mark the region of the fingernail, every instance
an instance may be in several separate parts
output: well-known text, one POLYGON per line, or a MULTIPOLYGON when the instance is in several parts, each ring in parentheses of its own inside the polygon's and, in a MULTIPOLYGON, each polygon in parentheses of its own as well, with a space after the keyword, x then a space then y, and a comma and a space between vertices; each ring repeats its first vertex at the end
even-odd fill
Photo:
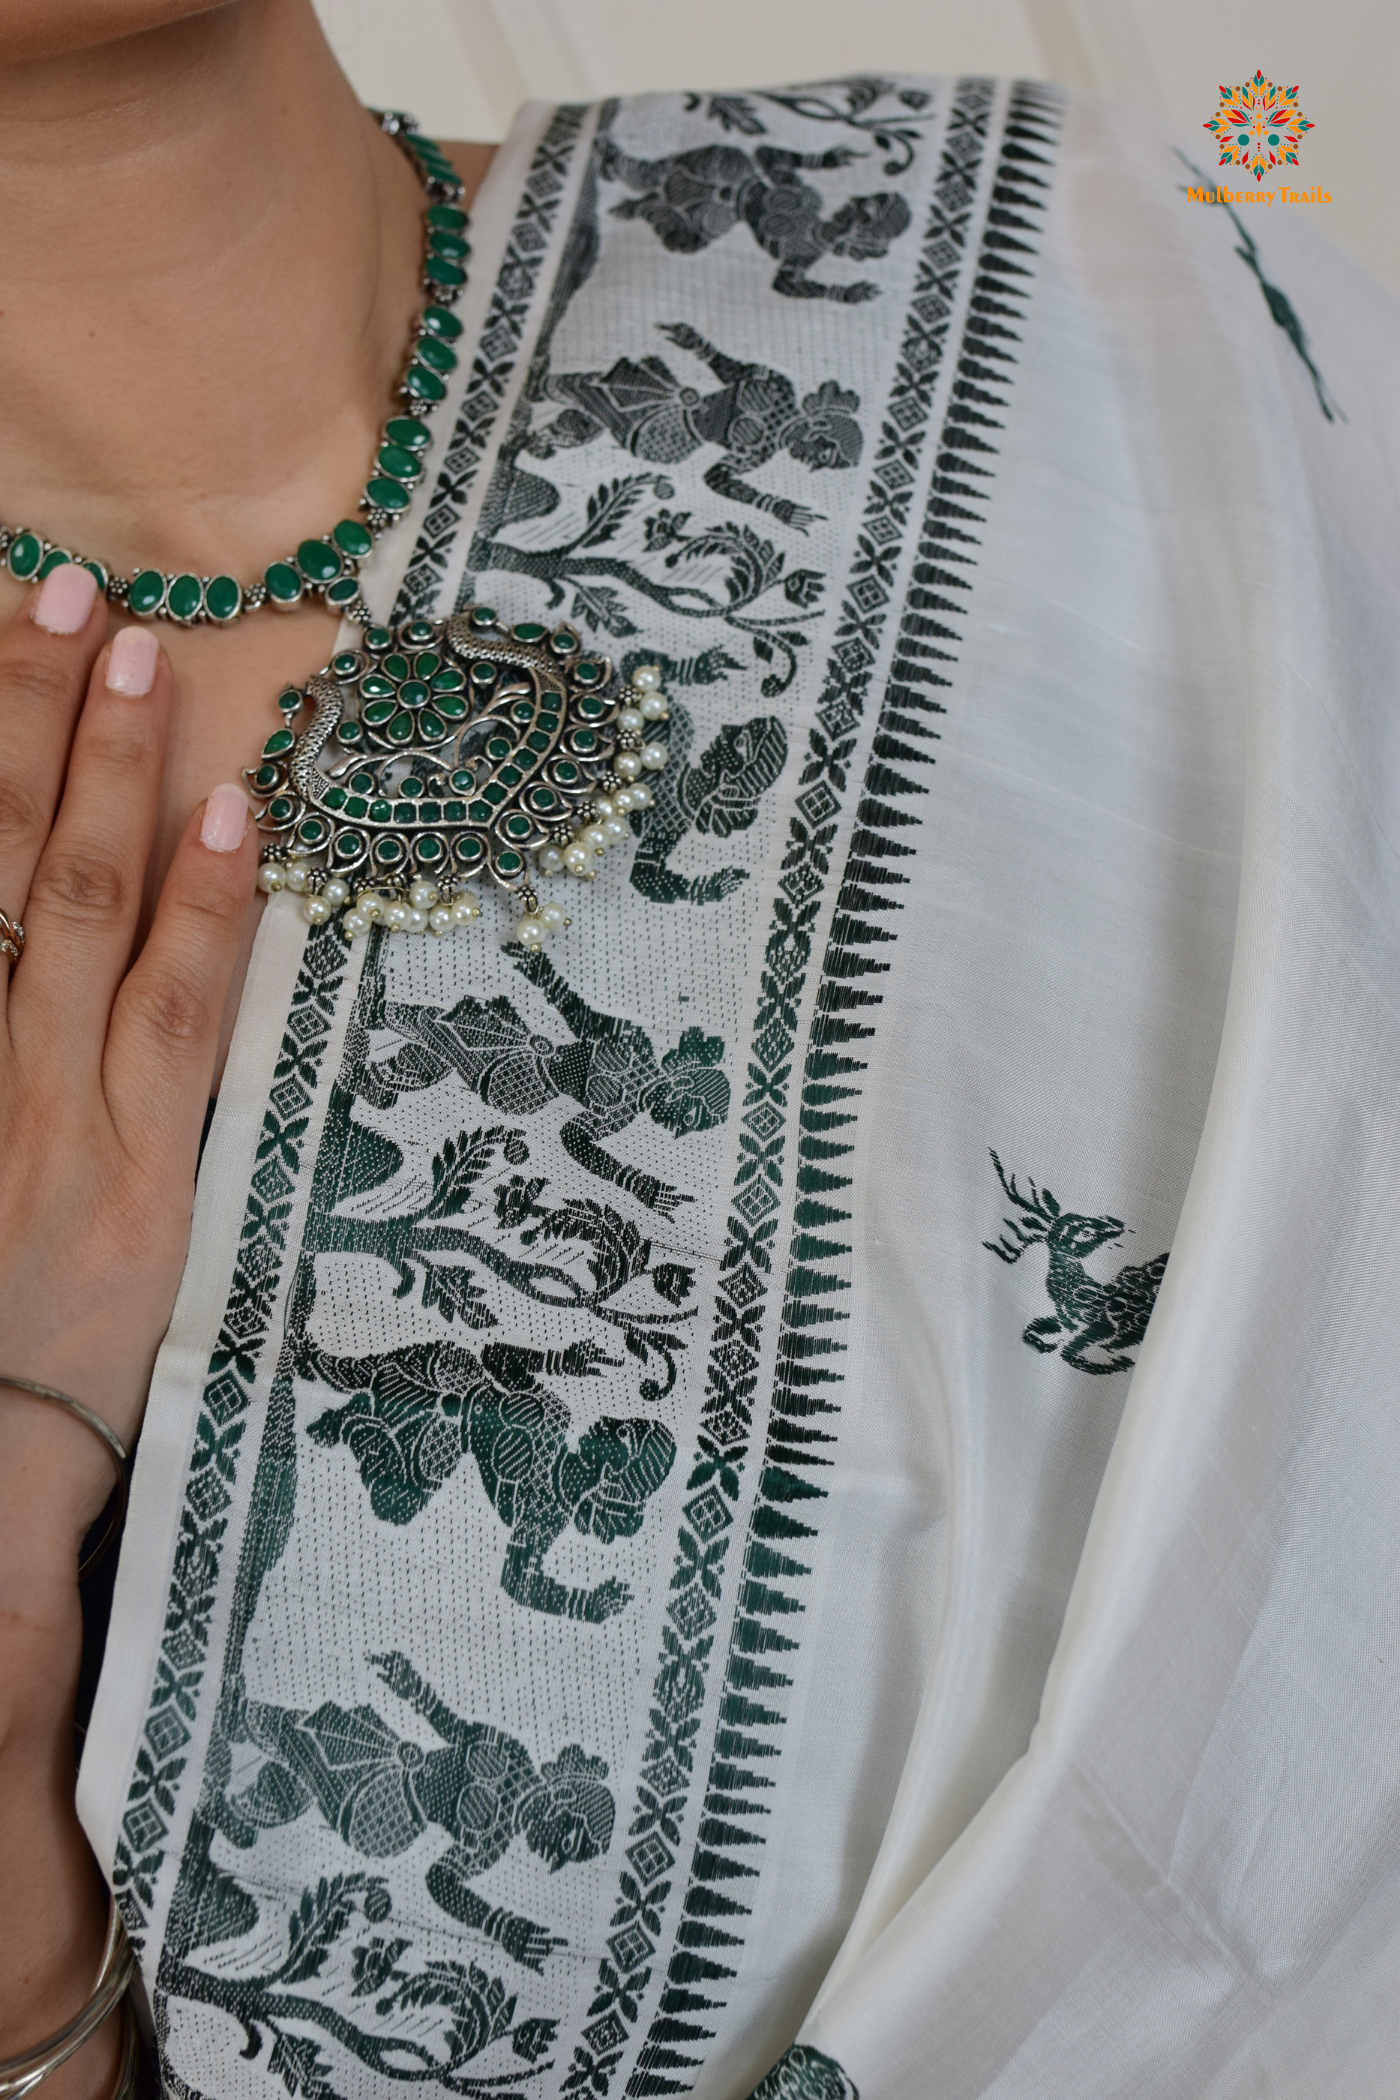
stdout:
POLYGON ((143 696, 151 690, 157 664, 159 647, 155 635, 144 627, 128 626, 117 631, 110 647, 105 675, 105 684, 109 690, 129 696, 143 696))
POLYGON ((222 784, 214 789, 207 799, 200 833, 201 844, 215 852, 231 852, 239 847, 245 835, 248 807, 246 796, 241 788, 233 784, 222 784))
POLYGON ((33 621, 54 635, 66 635, 78 632, 85 626, 97 594, 97 582, 91 571, 81 564, 66 562, 52 570, 41 586, 32 608, 33 621))

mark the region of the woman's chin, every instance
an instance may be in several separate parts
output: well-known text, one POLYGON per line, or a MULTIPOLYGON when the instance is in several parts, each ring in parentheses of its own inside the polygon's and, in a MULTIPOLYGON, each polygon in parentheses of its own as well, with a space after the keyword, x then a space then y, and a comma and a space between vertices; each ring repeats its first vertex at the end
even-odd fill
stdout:
POLYGON ((0 66, 54 59, 142 34, 192 17, 219 12, 235 0, 37 0, 0 0, 0 66))

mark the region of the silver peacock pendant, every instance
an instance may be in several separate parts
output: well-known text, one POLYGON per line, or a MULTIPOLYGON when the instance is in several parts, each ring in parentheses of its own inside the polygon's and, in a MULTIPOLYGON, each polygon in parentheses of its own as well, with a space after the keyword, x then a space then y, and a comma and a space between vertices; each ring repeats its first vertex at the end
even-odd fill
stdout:
POLYGON ((341 931, 351 941, 378 923, 391 929, 443 935, 482 916, 476 883, 491 881, 523 907, 510 936, 530 948, 570 920, 560 904, 540 902, 539 876, 593 878, 608 847, 630 837, 629 817, 653 801, 646 776, 665 767, 667 747, 652 736, 668 713, 660 667, 643 664, 623 680, 607 659, 588 652, 574 628, 526 621, 507 626, 487 607, 477 606, 444 620, 410 619, 395 628, 368 626, 358 647, 337 653, 320 673, 279 697, 284 720, 246 775, 264 842, 258 880, 263 892, 295 891, 312 925, 340 916, 341 931))

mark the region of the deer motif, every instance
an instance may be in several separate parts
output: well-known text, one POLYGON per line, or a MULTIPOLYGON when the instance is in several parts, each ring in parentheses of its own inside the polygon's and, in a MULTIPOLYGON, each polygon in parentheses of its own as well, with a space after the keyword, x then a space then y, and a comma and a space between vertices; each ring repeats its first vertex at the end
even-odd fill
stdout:
POLYGON ((1106 1245, 1119 1245, 1126 1228, 1119 1218, 1065 1213, 1050 1191, 1028 1180, 1029 1195, 1023 1194, 993 1149, 990 1155, 1004 1194, 1022 1215, 1004 1219, 1005 1233, 983 1245, 1009 1266, 1034 1246, 1044 1245, 1048 1252, 1047 1288, 1056 1312, 1030 1321, 1022 1333, 1024 1344, 1042 1353, 1060 1353, 1065 1361, 1086 1374, 1103 1375, 1134 1367, 1135 1358, 1127 1353, 1142 1341, 1168 1259, 1165 1252, 1144 1265, 1125 1265, 1109 1281, 1099 1282, 1084 1268, 1084 1258, 1106 1245), (1056 1337, 1068 1336, 1061 1346, 1056 1337))

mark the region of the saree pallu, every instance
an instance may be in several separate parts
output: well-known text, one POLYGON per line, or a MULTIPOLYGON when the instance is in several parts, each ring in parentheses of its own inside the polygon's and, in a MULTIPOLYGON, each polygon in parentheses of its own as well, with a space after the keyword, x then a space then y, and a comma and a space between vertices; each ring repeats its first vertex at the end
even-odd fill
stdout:
POLYGON ((139 1948, 168 2094, 238 2100, 426 2091, 784 2100, 1216 2100, 1380 2094, 1398 2053, 1400 1673, 1396 1666, 1398 873, 1393 300, 1282 208, 1237 206, 1142 117, 1040 85, 965 78, 637 99, 524 111, 478 203, 464 356, 408 527, 365 576, 376 616, 472 607, 571 626, 591 652, 664 671, 668 767, 548 951, 511 945, 506 905, 448 940, 307 928, 285 895, 266 910, 199 1185, 193 1246, 143 1435, 80 1807, 139 1948))

